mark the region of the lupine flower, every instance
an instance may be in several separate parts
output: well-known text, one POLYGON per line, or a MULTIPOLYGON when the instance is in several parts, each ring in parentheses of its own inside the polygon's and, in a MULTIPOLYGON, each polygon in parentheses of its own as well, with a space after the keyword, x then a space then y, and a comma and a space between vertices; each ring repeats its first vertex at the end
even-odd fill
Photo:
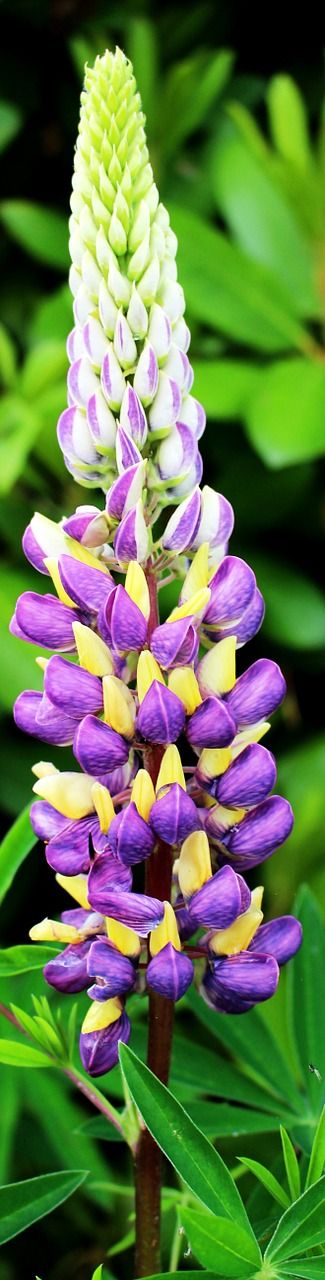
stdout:
POLYGON ((281 965, 298 949, 301 935, 299 923, 290 917, 262 924, 261 889, 251 891, 242 874, 274 853, 290 833, 293 817, 287 800, 273 794, 277 770, 273 755, 261 742, 285 694, 285 681, 277 663, 260 658, 236 679, 236 650, 249 641, 262 623, 264 604, 251 567, 227 551, 235 519, 229 501, 208 486, 200 487, 202 466, 197 443, 205 427, 205 412, 192 393, 193 373, 187 354, 191 337, 184 318, 185 300, 175 269, 177 244, 154 182, 144 136, 144 119, 130 64, 119 50, 103 55, 86 74, 71 199, 71 276, 75 325, 68 339, 68 403, 57 428, 68 470, 82 485, 103 487, 105 507, 81 506, 58 525, 36 513, 23 538, 24 551, 36 570, 50 579, 56 593, 25 592, 18 600, 11 628, 14 634, 48 649, 49 660, 39 660, 44 673, 44 692, 24 691, 15 704, 16 725, 43 741, 72 747, 71 771, 61 772, 47 760, 34 765, 36 799, 31 811, 33 830, 46 845, 46 857, 62 890, 75 900, 58 921, 46 918, 29 930, 33 941, 55 939, 64 948, 45 966, 45 979, 62 993, 87 990, 91 1002, 81 1029, 80 1054, 86 1070, 97 1076, 117 1063, 119 1040, 128 1040, 131 1029, 125 1007, 129 994, 144 987, 173 1002, 181 998, 194 978, 196 957, 207 962, 201 991, 212 1007, 229 1014, 243 1012, 274 993, 281 965), (157 611, 157 588, 165 582, 165 573, 181 579, 179 601, 162 624, 157 611), (171 892, 164 900, 151 869, 158 864, 170 869, 171 892), (152 532, 156 518, 173 505, 158 542, 152 532), (188 764, 181 764, 184 739, 188 764))

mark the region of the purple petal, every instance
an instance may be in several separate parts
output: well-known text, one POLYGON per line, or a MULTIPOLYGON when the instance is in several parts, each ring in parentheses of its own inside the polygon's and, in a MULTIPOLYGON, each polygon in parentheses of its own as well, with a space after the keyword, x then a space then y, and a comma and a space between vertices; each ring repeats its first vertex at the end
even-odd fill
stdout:
POLYGON ((151 855, 155 842, 153 833, 149 825, 139 814, 134 803, 132 802, 126 807, 112 821, 109 831, 110 845, 113 851, 125 865, 130 866, 147 858, 151 855))
POLYGON ((56 871, 66 875, 74 875, 88 872, 90 865, 90 845, 91 841, 96 851, 101 849, 104 841, 108 844, 108 838, 103 836, 100 830, 98 819, 96 815, 91 815, 69 824, 65 818, 65 827, 60 830, 49 839, 50 831, 46 837, 49 841, 46 850, 46 858, 49 865, 56 871))
POLYGON ((73 622, 77 621, 79 616, 76 611, 65 605, 54 596, 47 594, 43 596, 33 592, 25 592, 17 600, 15 616, 19 628, 23 633, 25 638, 46 648, 71 650, 75 649, 75 642, 72 627, 73 622))
POLYGON ((65 532, 74 539, 79 542, 84 542, 86 539, 87 531, 92 524, 96 522, 96 518, 102 516, 102 512, 96 507, 90 506, 86 508, 84 507, 77 508, 75 512, 70 517, 62 519, 62 526, 65 532))
POLYGON ((239 729, 246 726, 267 718, 280 704, 285 696, 286 688, 285 680, 279 667, 276 663, 268 659, 259 659, 240 676, 234 687, 226 697, 227 706, 239 729))
POLYGON ((45 575, 49 576, 49 572, 44 563, 44 554, 32 531, 31 525, 28 525, 24 533, 22 540, 22 546, 26 558, 33 566, 39 572, 45 575))
POLYGON ((231 807, 246 808, 258 804, 264 800, 275 784, 276 778, 276 767, 274 758, 271 752, 259 744, 253 744, 246 747, 237 757, 222 776, 216 779, 209 790, 211 794, 217 798, 220 804, 231 807))
POLYGON ((235 622, 247 608, 254 594, 256 586, 255 574, 247 563, 236 556, 226 556, 221 563, 209 584, 211 591, 211 597, 204 616, 204 624, 220 626, 220 625, 235 622))
MULTIPOLYGON (((137 650, 143 648, 146 642, 147 634, 147 622, 142 612, 128 594, 123 586, 119 584, 108 601, 102 616, 111 635, 113 648, 126 653, 133 649, 137 650)), ((101 625, 101 617, 98 624, 101 625)))
MULTIPOLYGON (((104 914, 133 929, 141 936, 146 936, 162 921, 164 914, 164 903, 147 895, 126 892, 111 888, 107 880, 106 872, 100 877, 97 871, 97 883, 95 883, 95 873, 100 859, 97 859, 90 874, 88 888, 89 898, 96 909, 102 910, 104 914)), ((122 872, 126 874, 125 867, 122 872)))
POLYGON ((153 804, 150 814, 150 822, 156 835, 165 842, 172 845, 182 843, 192 832, 201 828, 201 823, 198 811, 192 799, 178 783, 173 783, 163 795, 153 804))
POLYGON ((238 997, 245 1002, 256 1003, 270 998, 274 993, 278 984, 279 972, 277 961, 270 955, 256 956, 248 952, 242 952, 236 956, 232 956, 215 961, 213 968, 214 981, 216 990, 234 997, 238 997))
POLYGON ((234 513, 231 504, 222 494, 216 492, 207 485, 202 489, 200 518, 193 544, 193 549, 197 549, 203 542, 209 541, 210 548, 219 547, 227 543, 232 533, 234 522, 234 513))
POLYGON ((188 720, 186 731, 188 739, 195 748, 203 748, 208 747, 215 748, 229 745, 236 733, 236 726, 223 701, 210 694, 188 720))
POLYGON ((268 858, 287 838, 292 830, 293 822, 293 815, 290 803, 281 796, 271 796, 251 811, 234 827, 223 837, 223 842, 231 856, 235 866, 242 870, 254 866, 268 858))
POLYGON ((165 669, 170 669, 174 666, 188 665, 195 659, 198 648, 198 638, 191 619, 185 618, 178 621, 165 623, 156 627, 152 633, 150 641, 150 648, 160 666, 165 669))
POLYGON ((193 980, 194 972, 194 967, 190 958, 174 948, 169 942, 160 952, 151 959, 147 969, 147 985, 159 994, 164 996, 171 1000, 176 1001, 182 998, 193 980))
POLYGON ((140 400, 134 388, 128 383, 123 398, 120 415, 120 423, 122 427, 131 437, 134 442, 141 449, 144 445, 146 441, 148 432, 147 420, 140 400))
POLYGON ((118 1045, 120 1041, 127 1043, 131 1032, 131 1026, 127 1016, 124 1011, 120 1018, 106 1028, 95 1032, 81 1033, 79 1043, 80 1055, 83 1067, 92 1077, 100 1076, 113 1068, 118 1062, 118 1045))
POLYGON ((260 926, 249 945, 249 951, 273 955, 279 965, 287 963, 298 950, 302 942, 302 928, 300 923, 294 916, 282 916, 260 926))
POLYGON ((216 872, 196 893, 191 896, 189 903, 191 918, 196 921, 196 927, 203 926, 209 928, 220 929, 227 928, 237 917, 241 911, 241 890, 235 873, 231 867, 223 867, 220 871, 216 872))
POLYGON ((105 915, 114 915, 111 911, 106 908, 106 903, 112 899, 116 905, 122 896, 123 900, 129 898, 132 884, 132 872, 124 866, 110 853, 100 854, 96 857, 89 874, 88 883, 88 899, 94 909, 105 915))
POLYGON ((122 954, 106 940, 96 940, 91 944, 88 956, 88 975, 97 979, 96 986, 91 989, 92 998, 103 1000, 123 994, 134 987, 136 974, 135 967, 131 960, 122 954), (98 983, 98 978, 104 980, 100 986, 98 983))
POLYGON ((84 770, 92 775, 100 775, 108 772, 127 762, 130 746, 123 737, 93 715, 86 715, 76 730, 73 747, 74 753, 79 763, 84 770))
POLYGON ((61 953, 48 962, 44 968, 43 973, 48 983, 56 989, 68 994, 77 993, 87 988, 89 981, 87 964, 90 942, 89 940, 66 947, 61 953))
POLYGON ((137 446, 128 433, 122 427, 118 427, 116 439, 116 452, 117 468, 120 474, 126 469, 135 464, 141 463, 142 459, 141 454, 137 446))
POLYGON ((183 501, 168 522, 162 538, 162 545, 164 549, 179 552, 191 547, 193 544, 200 520, 201 508, 201 499, 200 490, 197 488, 191 496, 183 501))
POLYGON ((62 583, 69 596, 83 609, 96 613, 107 599, 114 586, 113 580, 110 574, 83 563, 68 555, 64 554, 59 557, 59 570, 62 583))
POLYGON ((185 710, 182 702, 171 690, 157 681, 153 681, 139 708, 136 720, 136 726, 138 731, 145 740, 158 744, 166 745, 175 742, 184 728, 185 718, 185 710))
POLYGON ((75 717, 80 718, 88 713, 101 710, 103 706, 103 693, 101 680, 75 664, 58 656, 53 656, 48 663, 44 675, 44 686, 45 692, 50 701, 64 711, 75 717))
POLYGON ((69 823, 66 817, 58 812, 52 805, 45 801, 37 801, 32 804, 30 812, 30 819, 33 831, 37 835, 38 839, 46 841, 57 835, 67 827, 69 823))
POLYGON ((39 693, 31 690, 25 690, 18 698, 14 706, 14 721, 21 730, 46 742, 57 745, 68 745, 72 743, 76 725, 76 721, 60 711, 39 693))
POLYGON ((138 549, 136 531, 136 509, 132 508, 122 519, 114 538, 114 551, 117 558, 122 562, 128 562, 131 560, 137 560, 138 556, 138 549))
POLYGON ((143 484, 143 465, 138 463, 125 469, 122 473, 113 483, 108 491, 106 498, 106 506, 107 514, 113 519, 119 521, 121 520, 128 507, 135 504, 141 495, 143 484))
MULTIPOLYGON (((237 648, 241 647, 252 639, 260 629, 264 618, 265 610, 265 605, 263 597, 259 589, 256 587, 251 601, 248 607, 235 627, 237 648)), ((232 627, 222 628, 222 638, 226 637, 232 633, 232 627)))

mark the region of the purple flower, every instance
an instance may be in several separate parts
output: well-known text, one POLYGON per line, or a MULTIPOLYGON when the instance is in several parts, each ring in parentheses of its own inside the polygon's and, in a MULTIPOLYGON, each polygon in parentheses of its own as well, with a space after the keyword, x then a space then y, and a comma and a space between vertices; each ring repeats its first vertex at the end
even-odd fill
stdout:
POLYGON ((183 729, 185 722, 185 712, 183 704, 176 694, 156 680, 154 680, 140 705, 136 721, 136 726, 138 731, 144 739, 150 742, 167 745, 176 741, 183 729))
POLYGON ((93 1077, 99 1076, 111 1070, 118 1062, 118 1045, 120 1041, 127 1043, 129 1039, 131 1030, 130 1022, 124 1010, 120 1018, 102 1030, 85 1033, 81 1033, 79 1043, 81 1060, 85 1070, 93 1077))
POLYGON ((169 942, 161 951, 150 960, 147 969, 147 986, 159 994, 166 997, 175 1002, 184 996, 193 979, 194 971, 193 963, 190 958, 174 948, 169 942))
POLYGON ((147 859, 152 853, 155 841, 153 833, 149 825, 139 814, 135 805, 132 801, 113 819, 109 829, 109 837, 110 847, 119 859, 127 866, 131 866, 136 863, 147 859))
POLYGON ((184 789, 177 783, 173 783, 163 794, 159 795, 150 812, 150 822, 156 835, 165 842, 173 845, 182 843, 191 832, 201 827, 199 812, 194 802, 184 789))
POLYGON ((136 977, 136 969, 134 964, 127 956, 123 955, 105 939, 100 938, 91 943, 87 953, 87 962, 88 978, 96 978, 96 982, 90 989, 91 998, 101 1001, 116 996, 122 995, 133 989, 136 977))
POLYGON ((89 981, 87 962, 91 944, 89 940, 69 946, 45 965, 43 972, 47 982, 57 990, 69 994, 77 993, 87 988, 89 981))

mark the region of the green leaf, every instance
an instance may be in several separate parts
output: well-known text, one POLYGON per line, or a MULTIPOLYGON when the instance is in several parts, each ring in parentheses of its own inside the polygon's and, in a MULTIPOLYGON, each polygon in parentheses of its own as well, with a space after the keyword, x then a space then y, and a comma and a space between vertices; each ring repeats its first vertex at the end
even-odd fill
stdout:
POLYGON ((311 155, 305 106, 299 90, 293 79, 287 75, 276 75, 270 81, 267 92, 267 101, 271 131, 274 143, 281 155, 298 169, 304 172, 310 168, 311 155))
POLYGON ((174 1166, 181 1177, 200 1200, 211 1210, 223 1214, 241 1222, 246 1230, 251 1229, 238 1191, 222 1159, 190 1119, 184 1109, 171 1093, 136 1056, 127 1046, 120 1043, 119 1049, 121 1065, 131 1094, 149 1130, 162 1150, 174 1166))
POLYGON ((22 398, 15 394, 11 393, 3 396, 0 407, 0 494, 7 494, 24 470, 27 457, 34 444, 41 427, 40 419, 36 408, 31 406, 22 398))
POLYGON ((111 1142, 123 1142, 124 1140, 122 1134, 117 1130, 110 1126, 104 1116, 98 1115, 86 1121, 79 1126, 76 1132, 89 1137, 94 1137, 100 1140, 111 1142))
POLYGON ((325 446, 325 369, 321 361, 292 358, 278 361, 263 371, 263 377, 257 381, 244 406, 244 414, 247 433, 249 440, 267 466, 276 468, 303 462, 323 454, 325 446))
POLYGON ((186 997, 187 1003, 200 1022, 209 1030, 213 1037, 225 1045, 244 1066, 245 1071, 250 1070, 257 1074, 265 1089, 270 1088, 275 1097, 285 1099, 286 1109, 301 1112, 301 1100, 291 1071, 273 1035, 257 1010, 253 1010, 245 1015, 245 1020, 230 1018, 225 1019, 223 1015, 209 1009, 192 986, 186 997))
MULTIPOLYGON (((30 822, 30 806, 28 806, 19 816, 5 836, 0 845, 0 902, 2 902, 12 883, 17 871, 37 841, 37 838, 32 830, 30 822)), ((32 947, 28 948, 13 948, 9 951, 21 951, 25 950, 32 951, 32 947)), ((8 958, 10 964, 10 956, 8 958)))
POLYGON ((263 556, 253 550, 252 555, 253 567, 266 602, 266 614, 264 626, 265 633, 274 641, 294 649, 322 649, 325 641, 325 596, 319 587, 295 569, 274 558, 263 556))
MULTIPOLYGON (((208 1136, 214 1139, 222 1137, 237 1137, 241 1135, 278 1132, 280 1111, 278 1106, 278 1114, 270 1115, 263 1111, 258 1111, 251 1108, 234 1107, 224 1103, 216 1103, 212 1101, 188 1101, 186 1105, 188 1113, 193 1120, 204 1132, 208 1136)), ((293 1118, 288 1115, 282 1117, 289 1124, 293 1124, 293 1118)), ((217 1083, 215 1087, 219 1090, 217 1083)))
POLYGON ((323 985, 325 970, 325 930, 317 901, 307 886, 302 886, 298 894, 294 907, 295 914, 299 915, 303 929, 303 945, 289 969, 288 976, 289 1005, 299 1063, 302 1075, 313 1108, 317 1116, 322 1098, 322 1089, 325 1076, 325 1000, 323 990, 323 985))
POLYGON ((242 418, 248 400, 259 386, 264 374, 260 367, 246 361, 227 359, 218 360, 195 360, 193 364, 195 380, 195 391, 197 398, 203 401, 208 418, 233 419, 242 418))
POLYGON ((14 946, 0 951, 0 978, 11 976, 43 968, 59 952, 61 948, 42 945, 38 946, 26 944, 14 946))
POLYGON ((2 201, 0 208, 0 217, 8 233, 29 254, 49 266, 61 271, 67 271, 69 263, 67 218, 57 210, 20 199, 2 201))
POLYGON ((241 1164, 246 1168, 251 1171, 254 1175, 269 1192, 272 1197, 285 1208, 289 1207, 290 1201, 288 1195, 272 1172, 259 1162, 253 1159, 245 1157, 238 1157, 241 1164))
POLYGON ((161 102, 160 119, 161 145, 165 159, 170 158, 192 132, 202 125, 215 100, 219 97, 230 76, 234 59, 233 53, 227 49, 221 49, 210 55, 208 59, 200 53, 195 53, 190 57, 172 65, 166 78, 165 87, 161 102))
POLYGON ((306 1180, 306 1188, 319 1180, 323 1173, 325 1160, 325 1107, 324 1107, 319 1120, 315 1135, 309 1163, 306 1180))
POLYGON ((13 385, 16 374, 16 352, 15 347, 7 330, 3 324, 0 324, 0 382, 1 388, 9 389, 13 385))
POLYGON ((306 1190, 302 1195, 285 1213, 280 1220, 272 1238, 266 1249, 265 1258, 278 1262, 304 1250, 322 1243, 325 1238, 325 1176, 306 1190))
POLYGON ((16 104, 1 100, 0 103, 0 151, 3 151, 9 145, 20 129, 22 124, 22 114, 16 104))
POLYGON ((62 1204, 84 1181, 87 1175, 86 1171, 65 1172, 63 1171, 44 1175, 8 1185, 0 1188, 0 1245, 18 1234, 62 1204))
POLYGON ((218 207, 229 226, 239 247, 247 253, 252 260, 268 268, 276 280, 283 283, 291 297, 293 309, 298 316, 307 317, 319 311, 319 298, 316 291, 314 254, 302 230, 294 208, 287 202, 285 194, 246 141, 239 133, 235 123, 228 120, 218 135, 211 157, 212 184, 218 207))
POLYGON ((253 1270, 260 1266, 262 1260, 260 1251, 257 1241, 250 1235, 235 1221, 231 1222, 223 1217, 212 1217, 210 1213, 196 1211, 180 1207, 180 1220, 187 1235, 191 1251, 204 1267, 213 1269, 215 1273, 227 1277, 251 1276, 253 1270))
POLYGON ((147 118, 147 127, 149 139, 154 130, 156 113, 157 90, 159 85, 158 50, 158 44, 157 31, 154 23, 145 16, 141 14, 134 15, 130 13, 128 17, 128 55, 132 63, 144 111, 147 118))
POLYGON ((51 340, 64 343, 71 324, 71 294, 68 284, 63 284, 52 293, 41 298, 33 314, 31 323, 28 332, 29 342, 36 343, 51 340))
POLYGON ((11 1041, 4 1039, 0 1039, 0 1062, 16 1067, 26 1067, 31 1068, 50 1067, 52 1064, 48 1056, 32 1046, 18 1041, 11 1041))
POLYGON ((319 865, 321 874, 324 862, 323 851, 324 847, 323 832, 325 757, 325 736, 319 736, 302 742, 296 748, 292 747, 278 760, 278 782, 279 792, 287 796, 292 805, 295 816, 295 822, 290 841, 291 852, 290 857, 292 877, 288 886, 285 864, 285 859, 273 860, 273 866, 268 874, 272 877, 272 887, 276 896, 280 895, 279 910, 285 910, 292 905, 292 888, 296 888, 305 875, 306 863, 306 848, 309 848, 312 856, 310 870, 313 874, 319 865))
POLYGON ((44 339, 35 346, 27 355, 20 379, 20 388, 22 395, 31 401, 42 394, 50 386, 67 374, 67 356, 64 342, 53 339, 44 339))
MULTIPOLYGON (((12 717, 12 706, 15 699, 24 688, 41 689, 43 684, 43 674, 35 664, 35 659, 40 652, 48 658, 48 652, 13 636, 9 632, 9 623, 14 611, 18 595, 25 590, 35 590, 35 572, 17 570, 17 568, 3 562, 0 566, 0 620, 1 636, 2 678, 0 684, 0 704, 12 717)), ((37 590, 42 592, 47 585, 47 579, 38 574, 37 590)), ((20 751, 28 750, 28 742, 24 743, 23 735, 21 735, 20 751)), ((15 770, 17 784, 21 785, 16 759, 15 770)), ((8 754, 7 749, 3 767, 4 774, 8 761, 8 754)), ((30 782, 25 790, 30 793, 30 782)), ((10 761, 8 768, 10 778, 10 761)))
MULTIPOLYGON (((193 1039, 180 1035, 177 1027, 173 1043, 170 1080, 172 1089, 180 1085, 190 1094, 217 1094, 224 1099, 245 1103, 256 1109, 258 1107, 266 1111, 274 1111, 278 1123, 279 1109, 279 1101, 273 1098, 246 1075, 237 1070, 230 1062, 213 1051, 200 1044, 193 1043, 193 1039)), ((135 1028, 132 1043, 139 1057, 143 1057, 141 1040, 135 1028)), ((233 1108, 225 1108, 226 1112, 233 1113, 233 1108)), ((238 1108, 235 1109, 234 1118, 238 1116, 238 1108)), ((249 1113, 245 1115, 249 1122, 249 1113)))
POLYGON ((310 1258, 302 1258, 293 1259, 290 1263, 281 1263, 281 1276, 288 1276, 303 1277, 303 1280, 325 1280, 325 1259, 320 1257, 310 1258))
MULTIPOLYGON (((159 1273, 147 1278, 147 1280, 179 1280, 180 1272, 159 1273)), ((186 1280, 202 1280, 202 1270, 198 1271, 186 1270, 186 1280)), ((216 1272, 206 1271, 204 1273, 204 1280, 214 1280, 216 1272)))
POLYGON ((173 204, 169 209, 173 226, 179 241, 178 255, 180 276, 184 286, 189 310, 196 319, 217 329, 246 344, 263 351, 280 351, 289 347, 309 349, 310 339, 293 317, 290 299, 266 269, 253 262, 221 232, 209 226, 197 215, 173 204))
POLYGON ((108 1209, 113 1203, 113 1197, 109 1194, 108 1189, 102 1190, 102 1183, 110 1177, 114 1180, 114 1174, 109 1165, 106 1152, 104 1156, 89 1134, 78 1132, 84 1113, 77 1091, 72 1089, 61 1072, 40 1072, 36 1075, 32 1072, 26 1073, 24 1083, 25 1102, 33 1127, 38 1132, 39 1140, 36 1150, 42 1152, 44 1145, 48 1152, 47 1161, 53 1163, 54 1169, 60 1159, 66 1169, 74 1170, 78 1162, 90 1171, 85 1190, 86 1197, 97 1205, 104 1207, 106 1214, 108 1209))
POLYGON ((280 1126, 280 1131, 284 1161, 289 1189, 292 1201, 298 1199, 301 1193, 301 1182, 299 1165, 294 1147, 288 1134, 283 1126, 280 1126))

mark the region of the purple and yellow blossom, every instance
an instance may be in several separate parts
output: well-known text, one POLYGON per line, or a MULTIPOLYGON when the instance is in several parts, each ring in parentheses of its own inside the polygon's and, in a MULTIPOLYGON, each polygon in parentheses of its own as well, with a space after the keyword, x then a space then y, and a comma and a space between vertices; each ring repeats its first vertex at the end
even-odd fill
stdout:
POLYGON ((27 690, 17 699, 14 716, 20 729, 50 744, 69 745, 78 765, 63 773, 46 760, 37 764, 31 820, 63 892, 69 892, 76 905, 63 911, 59 921, 44 920, 29 931, 33 940, 56 939, 64 949, 45 966, 46 980, 63 993, 87 990, 91 1002, 81 1029, 80 1054, 86 1070, 97 1076, 116 1065, 119 1040, 128 1040, 131 1029, 125 1006, 129 993, 145 989, 174 1002, 182 997, 193 979, 197 955, 207 963, 201 990, 211 1006, 226 1013, 240 1013, 274 994, 280 967, 300 946, 301 928, 291 916, 262 924, 261 889, 251 891, 242 874, 271 855, 289 835, 293 819, 288 801, 273 794, 277 771, 272 753, 260 742, 285 694, 285 679, 276 663, 261 658, 236 679, 236 652, 257 633, 265 608, 253 571, 245 561, 227 552, 235 518, 228 499, 201 482, 203 465, 197 445, 205 426, 205 412, 192 393, 193 373, 187 354, 191 337, 184 317, 185 301, 176 268, 177 243, 154 182, 145 141, 141 106, 130 64, 120 51, 100 57, 86 74, 71 199, 71 285, 75 323, 67 344, 69 363, 67 406, 58 423, 58 437, 69 471, 84 487, 102 486, 106 506, 83 505, 58 525, 36 513, 23 537, 24 552, 37 571, 50 578, 50 593, 26 592, 18 599, 11 632, 49 650, 49 658, 38 660, 44 672, 43 693, 27 690), (157 608, 157 592, 166 574, 181 581, 178 603, 161 624, 157 608), (152 867, 169 864, 171 886, 169 897, 155 886, 152 867), (172 506, 159 539, 155 541, 154 524, 172 506))

